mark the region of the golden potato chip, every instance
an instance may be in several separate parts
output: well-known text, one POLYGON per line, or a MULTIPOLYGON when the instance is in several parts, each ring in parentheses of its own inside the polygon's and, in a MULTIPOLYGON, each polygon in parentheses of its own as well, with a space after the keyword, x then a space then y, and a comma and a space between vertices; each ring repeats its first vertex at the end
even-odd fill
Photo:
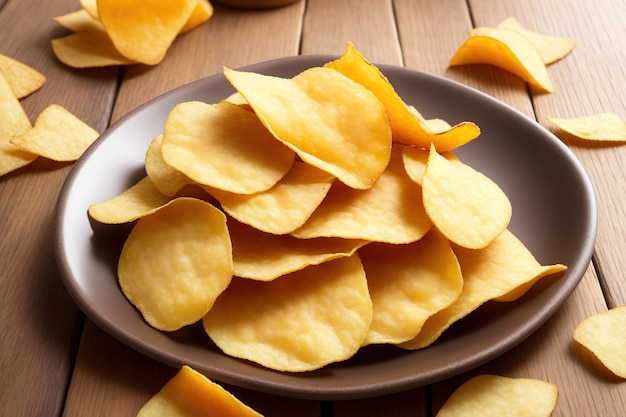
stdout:
POLYGON ((431 227, 432 223, 424 210, 421 187, 412 181, 405 172, 402 161, 401 151, 394 145, 388 166, 374 186, 367 190, 356 190, 337 182, 334 183, 325 199, 302 227, 292 232, 293 236, 300 238, 327 237, 332 236, 400 244, 413 242, 422 238, 431 227))
POLYGON ((163 135, 159 135, 152 140, 147 150, 145 160, 145 167, 146 173, 157 191, 164 195, 171 196, 177 193, 186 185, 193 182, 183 174, 166 163, 162 155, 162 147, 163 135))
POLYGON ((75 32, 96 31, 104 31, 104 28, 100 21, 91 16, 85 9, 82 9, 77 11, 68 13, 64 15, 53 17, 53 21, 70 30, 75 32))
POLYGON ((357 254, 302 269, 269 282, 263 282, 240 278, 235 278, 203 319, 205 330, 218 347, 230 356, 246 359, 276 370, 290 372, 301 372, 317 369, 331 363, 348 359, 358 350, 364 340, 371 322, 372 310, 365 274, 357 254))
POLYGON ((28 164, 38 157, 37 155, 23 150, 13 145, 10 141, 13 136, 25 133, 32 127, 28 117, 4 75, 0 72, 0 176, 4 175, 28 164))
POLYGON ((210 194, 219 201, 223 210, 239 221, 250 225, 265 232, 276 234, 287 234, 302 226, 310 217, 326 196, 335 178, 324 171, 300 161, 295 161, 287 174, 269 190, 253 194, 239 194, 213 189, 206 189, 210 194))
POLYGON ((92 143, 99 137, 99 133, 66 109, 58 105, 53 104, 48 106, 39 114, 33 128, 21 135, 14 136, 11 140, 12 144, 22 149, 55 161, 76 161, 92 143))
POLYGON ((460 162, 451 162, 436 152, 432 146, 429 156, 427 166, 422 179, 423 202, 426 212, 434 225, 452 242, 468 248, 477 249, 485 247, 504 231, 508 225, 512 214, 512 206, 507 196, 496 183, 481 173, 460 162))
POLYGON ((455 390, 435 416, 440 417, 473 417, 496 416, 519 417, 547 417, 551 416, 558 398, 558 387, 551 383, 541 380, 526 378, 513 378, 496 375, 479 375, 467 381, 455 390))
POLYGON ((342 73, 372 91, 383 103, 390 119, 393 141, 429 149, 431 142, 441 152, 452 150, 478 137, 480 133, 479 127, 470 122, 463 122, 444 131, 433 131, 423 117, 419 117, 404 103, 391 84, 376 66, 367 61, 349 42, 345 53, 337 60, 327 63, 325 67, 331 68, 342 73))
POLYGON ((272 136, 254 114, 230 103, 207 104, 200 102, 187 102, 176 105, 167 118, 165 123, 162 153, 165 162, 197 183, 235 193, 250 194, 268 190, 273 186, 291 169, 295 156, 294 152, 283 145, 272 136))
POLYGON ((62 38, 52 39, 51 43, 54 54, 59 60, 70 67, 79 68, 98 67, 133 64, 135 62, 121 55, 117 50, 106 33, 101 31, 86 31, 72 34, 62 38))
POLYGON ((19 99, 27 96, 42 87, 46 81, 46 77, 31 67, 23 63, 2 54, 0 54, 0 71, 4 76, 15 96, 19 99))
POLYGON ((471 35, 456 52, 448 65, 453 66, 473 64, 491 64, 514 74, 543 91, 550 93, 554 91, 552 80, 542 59, 535 47, 520 33, 506 29, 482 27, 473 29, 471 35))
POLYGON ((129 60, 150 65, 158 64, 165 56, 169 48, 196 8, 198 0, 181 0, 177 1, 163 0, 97 0, 97 9, 100 20, 117 51, 129 60))
POLYGON ((572 51, 575 45, 575 41, 569 38, 552 36, 530 31, 525 28, 513 17, 509 17, 500 22, 497 26, 499 28, 512 30, 521 34, 536 48, 544 63, 548 65, 560 60, 572 51))
MULTIPOLYGON (((423 177, 428 161, 429 151, 424 149, 407 146, 401 147, 402 153, 402 157, 405 170, 411 179, 421 186, 423 177)), ((445 152, 440 155, 451 161, 459 161, 457 157, 450 152, 445 152)))
POLYGON ((282 142, 291 148, 306 162, 330 173, 352 188, 365 189, 373 185, 387 165, 391 146, 391 133, 386 113, 382 104, 370 91, 336 71, 317 67, 307 70, 291 79, 287 79, 248 72, 237 71, 225 68, 224 72, 227 78, 252 107, 265 126, 282 142))
POLYGON ((118 280, 123 293, 132 304, 138 309, 149 324, 159 330, 172 331, 200 320, 212 306, 216 299, 228 286, 232 278, 232 249, 224 214, 209 203, 193 198, 180 198, 174 200, 160 209, 140 219, 133 228, 124 245, 118 262, 118 280))
POLYGON ((561 129, 576 137, 584 140, 597 141, 609 141, 622 142, 626 141, 626 121, 616 113, 600 113, 591 115, 574 118, 560 118, 548 117, 548 120, 561 129))
POLYGON ((454 303, 430 317, 425 323, 420 332, 415 338, 399 345, 406 349, 417 349, 425 347, 433 343, 449 326, 466 316, 486 302, 510 293, 517 288, 537 279, 565 270, 566 266, 559 264, 542 266, 518 238, 507 229, 502 233, 488 246, 482 249, 469 249, 453 245, 453 250, 456 255, 460 265, 464 280, 462 292, 454 303))
POLYGON ((231 238, 233 249, 233 264, 235 276, 263 281, 270 281, 284 275, 304 268, 311 265, 316 265, 339 257, 350 256, 360 247, 368 243, 367 241, 336 238, 299 239, 287 235, 277 235, 263 232, 229 218, 227 223, 231 238))
POLYGON ((626 306, 621 306, 609 310, 589 317, 582 321, 575 329, 573 335, 574 340, 583 346, 595 355, 603 364, 608 369, 616 375, 626 379, 626 306))
POLYGON ((214 10, 212 4, 207 0, 198 0, 197 4, 188 20, 179 32, 180 34, 185 33, 195 28, 203 23, 207 21, 213 16, 214 10))
POLYGON ((121 224, 131 222, 154 212, 171 200, 170 196, 164 195, 157 191, 150 178, 144 177, 134 185, 120 194, 108 200, 90 205, 88 209, 89 215, 95 220, 104 224, 121 224))
POLYGON ((97 20, 99 20, 98 8, 96 0, 79 0, 79 3, 84 10, 93 18, 97 20))
POLYGON ((261 415, 243 403, 221 386, 213 382, 187 365, 183 365, 175 376, 164 385, 162 389, 149 400, 138 412, 137 417, 225 417, 229 416, 248 417, 262 417, 261 415))
POLYGON ((402 343, 415 337, 428 317, 448 306, 459 296, 463 285, 463 279, 458 262, 448 242, 434 227, 419 241, 404 245, 393 245, 381 243, 372 243, 359 249, 359 254, 366 273, 373 309, 372 323, 364 344, 383 343, 402 343))

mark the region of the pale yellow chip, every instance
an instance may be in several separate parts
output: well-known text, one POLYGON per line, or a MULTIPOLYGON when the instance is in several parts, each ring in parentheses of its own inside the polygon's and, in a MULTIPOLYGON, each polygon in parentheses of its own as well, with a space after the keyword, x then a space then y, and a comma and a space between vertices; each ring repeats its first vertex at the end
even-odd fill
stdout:
POLYGON ((542 380, 527 378, 513 378, 496 375, 479 375, 467 381, 455 390, 436 415, 436 417, 475 417, 496 416, 519 417, 550 417, 556 405, 558 397, 558 387, 554 384, 542 380))
POLYGON ((622 378, 626 379, 626 306, 621 306, 609 310, 589 317, 582 321, 575 329, 573 335, 574 340, 586 348, 596 356, 604 366, 616 375, 622 378))
POLYGON ((473 29, 471 35, 456 52, 450 61, 449 66, 455 66, 473 64, 488 64, 493 65, 516 75, 528 83, 537 87, 544 92, 550 93, 554 91, 553 82, 537 49, 521 34, 512 30, 497 28, 482 27, 473 29))
POLYGON ((74 32, 99 31, 104 31, 104 27, 99 20, 91 16, 85 9, 82 9, 77 11, 71 12, 64 15, 53 17, 53 21, 66 28, 74 32))
POLYGON ((99 18, 117 51, 129 60, 149 65, 155 65, 162 61, 171 45, 196 8, 198 0, 97 0, 97 9, 99 18))
POLYGON ((315 67, 307 70, 291 79, 287 79, 248 72, 237 71, 225 68, 224 72, 227 78, 252 107, 260 119, 276 138, 291 148, 306 162, 330 173, 352 188, 365 189, 373 185, 384 170, 388 162, 391 145, 391 131, 385 110, 381 102, 369 90, 336 71, 326 68, 315 67))
POLYGON ((557 37, 531 31, 525 28, 513 17, 509 17, 500 22, 497 26, 499 28, 512 30, 521 34, 536 48, 545 65, 551 64, 563 58, 567 55, 574 49, 576 42, 572 39, 564 37, 557 37))
POLYGON ((26 151, 13 145, 10 141, 13 136, 23 134, 32 128, 30 121, 23 108, 6 79, 4 75, 0 72, 0 176, 4 175, 28 164, 38 157, 37 155, 26 151))
POLYGON ((193 182, 183 174, 166 163, 162 155, 162 147, 163 135, 158 135, 151 142, 146 153, 145 162, 145 167, 146 173, 157 191, 164 195, 172 196, 181 190, 184 186, 193 182))
MULTIPOLYGON (((412 180, 418 184, 421 185, 428 161, 429 151, 424 149, 407 146, 401 147, 404 167, 407 173, 412 180)), ((445 152, 440 155, 451 161, 460 161, 452 152, 445 152)))
POLYGON ((0 53, 0 73, 2 73, 6 79, 17 99, 20 99, 29 95, 43 86, 46 80, 45 76, 33 68, 21 62, 0 53))
POLYGON ((36 119, 34 127, 21 135, 14 136, 11 140, 12 144, 27 151, 55 161, 76 161, 94 141, 99 137, 99 133, 66 109, 58 105, 52 104, 45 108, 36 119))
POLYGON ((225 389, 207 378, 187 365, 183 365, 175 376, 164 385, 161 390, 150 399, 138 412, 137 417, 263 417, 259 413, 250 408, 225 389))
POLYGON ((428 317, 448 306, 455 301, 461 292, 463 281, 459 264, 447 240, 436 229, 432 229, 425 237, 414 243, 403 245, 394 245, 379 243, 372 243, 359 249, 359 255, 364 266, 373 307, 373 317, 369 332, 364 344, 385 343, 402 343, 415 337, 428 317))
POLYGON ((304 268, 311 265, 317 265, 339 257, 350 256, 360 247, 369 242, 365 241, 336 238, 299 239, 287 235, 277 235, 263 232, 229 218, 228 223, 233 249, 233 256, 234 274, 240 277, 264 281, 270 281, 284 275, 304 268))
POLYGON ((210 1, 206 0, 198 0, 197 4, 192 13, 185 24, 180 30, 180 34, 188 32, 209 20, 210 20, 214 13, 214 9, 210 1))
POLYGON ((483 174, 462 163, 448 160, 431 148, 426 169, 422 179, 423 203, 429 217, 435 226, 452 242, 467 248, 477 249, 485 247, 507 228, 512 214, 512 206, 507 196, 497 184, 483 174))
POLYGON ((488 301, 507 295, 519 287, 531 282, 536 282, 538 278, 557 273, 566 269, 565 265, 557 264, 544 266, 538 263, 532 254, 516 236, 507 229, 502 233, 486 248, 477 250, 453 246, 454 251, 460 264, 464 282, 461 294, 453 304, 430 317, 425 323, 420 332, 415 338, 399 345, 406 349, 417 349, 426 347, 435 342, 443 332, 456 322, 469 314, 488 301))
POLYGON ((230 356, 247 359, 272 369, 289 372, 300 372, 314 370, 331 363, 346 360, 356 353, 364 340, 371 322, 372 310, 365 274, 358 255, 354 254, 300 270, 269 282, 263 282, 235 277, 228 288, 219 298, 203 320, 205 330, 218 347, 230 356))
POLYGON ((244 194, 251 194, 265 191, 273 187, 290 169, 296 155, 272 136, 254 114, 228 102, 209 104, 195 101, 181 103, 175 106, 166 119, 162 149, 163 158, 168 164, 197 183, 233 193, 244 194))
POLYGON ((209 203, 193 198, 178 198, 158 210, 140 219, 133 228, 124 245, 118 262, 118 280, 123 293, 132 304, 139 310, 146 321, 154 328, 165 331, 173 331, 198 321, 208 312, 217 298, 228 286, 232 278, 232 249, 224 214, 209 203))
POLYGON ((324 171, 300 161, 294 161, 290 170, 280 181, 267 191, 251 194, 239 194, 213 189, 206 189, 210 194, 219 201, 224 211, 239 221, 250 225, 265 232, 276 234, 286 234, 292 232, 304 224, 325 198, 334 181, 334 177, 324 171))
POLYGON ((620 115, 613 113, 601 113, 574 118, 560 118, 548 117, 548 120, 561 129, 580 139, 594 141, 607 141, 622 142, 626 141, 626 122, 620 115))
POLYGON ((79 0, 79 3, 84 10, 93 18, 99 20, 98 8, 96 0, 79 0))
POLYGON ((332 236, 400 244, 413 242, 423 237, 430 229, 432 224, 423 206, 421 187, 410 179, 404 169, 400 150, 394 145, 388 167, 374 186, 367 190, 355 190, 338 182, 334 183, 325 199, 302 227, 291 233, 298 238, 331 237, 332 236))
POLYGON ((138 182, 120 194, 108 200, 90 205, 88 209, 89 215, 95 220, 104 224, 121 224, 131 222, 154 212, 172 200, 171 196, 161 194, 155 187, 149 177, 144 177, 138 182))
POLYGON ((442 127, 440 122, 425 122, 424 118, 405 104, 392 85, 376 66, 367 61, 356 49, 352 44, 348 43, 345 53, 337 60, 325 64, 325 66, 340 72, 366 87, 378 97, 384 105, 390 120, 394 142, 421 147, 428 150, 431 143, 441 152, 452 150, 478 137, 480 133, 479 127, 470 122, 463 122, 444 130, 437 130, 432 129, 436 123, 438 129, 442 127))
POLYGON ((123 56, 118 52, 106 33, 98 30, 75 33, 62 38, 52 39, 51 43, 54 54, 63 63, 71 67, 78 68, 99 67, 119 65, 126 65, 135 63, 136 62, 123 56))

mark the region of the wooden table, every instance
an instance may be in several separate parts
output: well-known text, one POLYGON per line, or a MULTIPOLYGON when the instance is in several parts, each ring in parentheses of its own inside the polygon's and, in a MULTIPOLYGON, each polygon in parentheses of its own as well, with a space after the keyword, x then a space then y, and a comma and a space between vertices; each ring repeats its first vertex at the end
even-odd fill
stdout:
MULTIPOLYGON (((373 62, 400 65, 439 74, 487 92, 547 126, 547 116, 572 117, 610 110, 626 117, 626 48, 626 2, 610 0, 469 0, 302 0, 288 6, 266 11, 243 11, 216 5, 212 20, 176 40, 164 61, 156 67, 136 66, 75 70, 62 65, 52 54, 49 40, 67 33, 50 19, 79 8, 78 0, 39 2, 31 0, 0 0, 0 52, 33 66, 48 77, 44 88, 21 101, 32 121, 47 104, 60 103, 101 133, 114 121, 153 97, 186 83, 220 72, 223 65, 233 68, 270 59, 301 54, 342 54, 349 39, 373 62), (555 93, 535 96, 521 79, 487 65, 449 69, 447 62, 475 26, 491 26, 512 15, 529 29, 576 39, 575 51, 549 68, 555 84, 555 93)), ((71 301, 56 267, 53 246, 54 212, 58 193, 73 164, 40 160, 0 179, 0 416, 134 416, 142 406, 177 370, 138 354, 95 326, 71 301)), ((553 416, 623 416, 626 411, 626 382, 611 375, 572 344, 572 328, 589 315, 626 303, 626 146, 598 146, 569 143, 588 172, 597 195, 599 224, 595 255, 580 284, 559 311, 533 335, 511 351, 477 369, 430 386, 375 398, 333 402, 282 398, 233 387, 227 387, 243 401, 266 416, 379 416, 433 416, 453 390, 474 374, 489 373, 543 379, 559 385, 559 398, 553 416)))

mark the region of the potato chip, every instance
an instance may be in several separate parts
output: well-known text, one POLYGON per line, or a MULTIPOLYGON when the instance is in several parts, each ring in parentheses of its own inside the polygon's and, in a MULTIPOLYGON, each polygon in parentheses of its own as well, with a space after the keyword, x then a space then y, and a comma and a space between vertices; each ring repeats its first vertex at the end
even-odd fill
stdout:
POLYGON ((424 209, 422 202, 422 188, 412 181, 405 172, 402 161, 401 151, 394 145, 388 167, 373 187, 367 190, 355 190, 338 182, 334 183, 325 199, 303 226, 292 233, 295 237, 302 238, 327 237, 331 236, 399 244, 412 242, 421 239, 430 229, 432 224, 424 209))
POLYGON ((214 10, 212 4, 207 0, 198 0, 197 4, 193 11, 191 15, 185 24, 181 29, 179 33, 182 34, 188 32, 193 29, 205 22, 209 20, 213 16, 214 10))
POLYGON ((430 317, 425 323, 418 335, 410 341, 400 344, 404 349, 418 349, 431 345, 452 324, 466 316, 486 302, 501 297, 530 282, 535 282, 539 278, 565 270, 566 266, 559 264, 542 266, 516 236, 507 229, 502 233, 486 248, 477 250, 453 246, 453 250, 457 257, 460 265, 464 280, 462 292, 453 304, 430 317))
POLYGON ((79 3, 84 10, 93 18, 97 20, 99 20, 98 8, 96 0, 79 0, 79 3))
POLYGON ((316 67, 307 70, 291 79, 287 79, 248 72, 237 71, 225 68, 224 72, 227 78, 252 107, 260 119, 276 138, 291 148, 306 162, 332 174, 348 186, 358 189, 367 189, 374 184, 387 165, 391 146, 391 133, 386 113, 382 104, 370 91, 341 74, 327 68, 316 67))
POLYGON ((431 142, 441 152, 452 150, 478 137, 480 133, 479 127, 470 122, 463 122, 444 131, 432 131, 423 118, 419 117, 404 103, 391 84, 376 66, 367 61, 354 47, 350 42, 345 52, 338 60, 327 63, 325 67, 331 68, 344 74, 372 91, 383 103, 390 119, 393 141, 429 149, 431 142))
POLYGON ((138 309, 149 324, 159 330, 172 331, 200 320, 212 306, 219 294, 227 288, 232 278, 232 249, 224 214, 209 203, 193 198, 178 198, 151 214, 140 219, 133 228, 124 245, 118 262, 118 277, 120 286, 125 296, 138 309))
POLYGON ((365 274, 358 255, 354 254, 300 270, 269 282, 263 282, 240 278, 235 278, 203 319, 205 330, 218 347, 230 356, 246 359, 276 370, 290 372, 301 372, 317 369, 331 363, 348 359, 359 349, 366 335, 371 322, 372 310, 365 274))
POLYGON ((269 190, 253 194, 239 194, 213 189, 208 189, 209 194, 218 200, 224 211, 239 221, 250 225, 265 232, 276 234, 285 234, 290 233, 303 225, 317 208, 326 196, 335 178, 324 171, 300 161, 294 161, 290 170, 280 181, 269 190))
POLYGON ((207 104, 200 102, 187 102, 176 105, 167 118, 165 123, 162 153, 165 162, 198 183, 234 193, 249 194, 256 193, 270 189, 289 171, 296 155, 272 136, 254 114, 230 103, 207 104))
POLYGON ((158 64, 165 56, 169 48, 196 8, 198 0, 181 0, 177 1, 163 0, 97 0, 97 9, 100 20, 117 51, 129 60, 150 65, 158 64))
POLYGON ((552 36, 530 31, 525 28, 513 17, 509 17, 498 24, 498 28, 506 29, 515 31, 521 34, 536 48, 545 65, 551 64, 561 59, 571 52, 575 46, 575 41, 569 38, 552 36))
POLYGON ((471 35, 456 52, 448 65, 453 66, 473 64, 491 64, 518 76, 528 83, 537 87, 544 92, 550 93, 554 91, 552 80, 542 59, 536 48, 520 33, 506 29, 482 27, 473 29, 471 35))
POLYGON ((485 375, 477 376, 467 381, 455 390, 436 415, 436 417, 473 417, 496 416, 519 417, 550 417, 556 405, 558 395, 558 387, 554 384, 541 380, 526 378, 513 378, 496 375, 485 375))
POLYGON ((48 106, 39 114, 33 128, 21 135, 14 136, 11 140, 12 144, 22 149, 55 161, 76 161, 94 141, 99 137, 99 133, 66 109, 58 105, 53 104, 48 106))
POLYGON ((51 43, 54 54, 59 60, 70 67, 79 68, 98 67, 133 64, 134 61, 123 56, 118 52, 106 33, 101 31, 86 31, 76 33, 60 38, 52 39, 51 43))
POLYGON ((600 113, 591 115, 574 118, 560 118, 548 117, 548 120, 561 129, 580 139, 593 141, 622 142, 626 141, 626 121, 616 113, 600 113))
POLYGON ((184 186, 193 182, 183 174, 166 163, 162 155, 162 147, 163 135, 159 135, 153 139, 146 152, 145 165, 146 174, 150 179, 156 190, 163 195, 172 196, 181 190, 184 186))
POLYGON ((415 337, 428 317, 448 306, 459 296, 463 285, 463 279, 458 262, 447 240, 436 229, 432 229, 420 241, 404 245, 393 245, 381 243, 372 243, 359 249, 359 255, 364 266, 373 307, 372 323, 365 344, 382 343, 402 343, 415 337))
MULTIPOLYGON (((407 146, 401 147, 402 153, 402 157, 405 170, 411 179, 421 186, 423 177, 428 161, 429 151, 424 149, 407 146)), ((455 155, 450 152, 445 152, 440 155, 451 161, 460 161, 455 155)))
POLYGON ((277 235, 263 232, 229 218, 228 223, 233 249, 233 258, 234 274, 240 277, 253 279, 261 281, 270 281, 284 275, 304 268, 311 265, 316 265, 339 257, 350 256, 360 247, 369 242, 365 241, 336 238, 299 239, 287 235, 277 235))
POLYGON ((595 355, 605 367, 619 377, 626 379, 626 306, 621 306, 609 310, 589 317, 582 321, 575 329, 573 335, 574 340, 583 346, 595 355))
POLYGON ((90 205, 88 209, 89 215, 95 220, 104 224, 121 224, 131 222, 154 212, 167 203, 172 199, 170 196, 159 193, 148 176, 144 177, 134 185, 120 194, 108 200, 90 205))
POLYGON ((464 247, 478 249, 486 246, 505 230, 509 223, 512 213, 512 206, 507 196, 497 184, 483 174, 460 162, 452 162, 437 153, 432 146, 429 156, 427 166, 422 179, 423 202, 426 212, 433 223, 450 241, 464 247))
POLYGON ((43 86, 46 80, 45 76, 29 66, 0 53, 0 71, 4 76, 15 96, 19 99, 26 97, 43 86))
POLYGON ((261 415, 243 403, 221 386, 213 382, 187 365, 183 365, 174 377, 164 385, 162 389, 149 400, 140 410, 136 417, 225 417, 229 416, 248 417, 262 417, 261 415))
POLYGON ((23 150, 13 145, 10 141, 13 136, 25 133, 32 127, 28 117, 4 75, 0 72, 0 176, 4 175, 28 164, 38 157, 37 155, 23 150))
POLYGON ((75 32, 96 31, 104 31, 104 28, 100 21, 91 16, 85 9, 82 9, 77 11, 68 13, 64 15, 53 17, 53 21, 70 30, 75 32))

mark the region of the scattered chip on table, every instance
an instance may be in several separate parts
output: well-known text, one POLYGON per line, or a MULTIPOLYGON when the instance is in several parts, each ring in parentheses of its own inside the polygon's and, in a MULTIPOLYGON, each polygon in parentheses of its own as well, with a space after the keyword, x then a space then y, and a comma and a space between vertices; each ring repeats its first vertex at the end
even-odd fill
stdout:
POLYGON ((74 32, 99 31, 104 32, 104 28, 101 22, 90 15, 84 8, 64 15, 53 17, 53 21, 54 21, 65 28, 74 32))
POLYGON ((564 131, 580 139, 592 141, 621 142, 626 141, 626 122, 622 117, 615 113, 599 113, 591 115, 574 118, 562 118, 548 117, 548 120, 564 131))
POLYGON ((53 51, 59 60, 70 67, 79 68, 100 67, 118 65, 125 65, 137 63, 135 61, 120 54, 111 41, 107 33, 100 31, 86 31, 71 34, 61 38, 52 39, 51 43, 53 51))
POLYGON ((0 71, 4 76, 10 87, 17 99, 24 98, 37 90, 43 86, 46 80, 45 76, 33 68, 21 62, 0 53, 0 71))

